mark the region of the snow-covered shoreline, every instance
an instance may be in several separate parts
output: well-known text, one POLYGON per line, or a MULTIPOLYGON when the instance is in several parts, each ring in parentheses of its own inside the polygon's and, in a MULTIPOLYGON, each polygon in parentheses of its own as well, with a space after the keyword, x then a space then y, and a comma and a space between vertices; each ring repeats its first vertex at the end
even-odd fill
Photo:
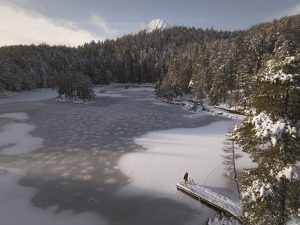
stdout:
POLYGON ((162 98, 160 102, 167 104, 173 104, 181 106, 187 111, 188 111, 194 114, 195 115, 191 115, 188 117, 194 118, 205 115, 209 115, 222 117, 231 119, 236 120, 241 120, 246 116, 239 114, 235 113, 234 110, 227 105, 226 104, 216 105, 212 105, 208 104, 208 100, 205 100, 199 105, 196 100, 194 100, 190 97, 181 97, 183 98, 173 99, 170 101, 166 99, 162 98))

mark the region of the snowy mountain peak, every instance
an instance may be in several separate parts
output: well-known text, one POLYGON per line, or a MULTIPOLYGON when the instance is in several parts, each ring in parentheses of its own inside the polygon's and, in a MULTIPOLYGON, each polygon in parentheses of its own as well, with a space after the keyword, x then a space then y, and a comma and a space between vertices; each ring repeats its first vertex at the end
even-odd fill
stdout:
POLYGON ((143 25, 142 25, 140 30, 142 31, 146 31, 146 33, 149 33, 155 30, 162 30, 170 26, 167 23, 161 19, 155 19, 150 22, 146 24, 145 22, 143 25))

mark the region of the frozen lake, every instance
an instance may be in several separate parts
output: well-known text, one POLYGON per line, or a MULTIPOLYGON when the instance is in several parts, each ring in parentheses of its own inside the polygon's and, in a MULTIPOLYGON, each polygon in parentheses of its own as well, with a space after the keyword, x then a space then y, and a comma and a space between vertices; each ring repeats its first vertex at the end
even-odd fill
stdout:
POLYGON ((43 224, 64 225, 92 225, 96 224, 129 225, 169 225, 198 224, 206 221, 209 215, 215 212, 175 190, 176 182, 181 180, 185 170, 191 171, 193 176, 206 185, 226 187, 222 177, 221 157, 214 160, 221 152, 223 136, 231 122, 213 116, 189 117, 187 112, 177 106, 161 103, 155 96, 154 89, 149 87, 119 88, 98 87, 96 100, 87 105, 63 103, 54 100, 55 90, 42 90, 0 99, 0 185, 0 218, 4 218, 5 225, 40 225, 43 220, 43 224), (206 161, 206 170, 201 171, 202 160, 206 161), (208 148, 214 148, 220 146, 219 153, 212 149, 202 150, 208 148), (17 219, 14 212, 20 215, 17 219))

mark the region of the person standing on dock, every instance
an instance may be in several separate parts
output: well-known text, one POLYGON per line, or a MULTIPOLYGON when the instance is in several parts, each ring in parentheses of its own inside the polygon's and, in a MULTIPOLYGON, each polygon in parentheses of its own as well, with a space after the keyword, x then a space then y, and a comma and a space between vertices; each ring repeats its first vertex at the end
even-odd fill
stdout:
POLYGON ((189 175, 187 171, 184 175, 183 179, 185 184, 186 183, 188 182, 188 177, 189 175))

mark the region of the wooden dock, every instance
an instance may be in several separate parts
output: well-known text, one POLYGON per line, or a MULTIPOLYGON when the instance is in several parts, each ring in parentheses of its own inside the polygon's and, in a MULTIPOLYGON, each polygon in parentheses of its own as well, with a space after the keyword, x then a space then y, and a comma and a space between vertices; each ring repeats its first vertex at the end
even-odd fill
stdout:
POLYGON ((240 220, 240 218, 242 207, 240 203, 232 200, 213 191, 206 187, 193 183, 184 183, 182 182, 177 184, 177 189, 195 198, 211 207, 221 211, 222 212, 239 220, 240 220))

